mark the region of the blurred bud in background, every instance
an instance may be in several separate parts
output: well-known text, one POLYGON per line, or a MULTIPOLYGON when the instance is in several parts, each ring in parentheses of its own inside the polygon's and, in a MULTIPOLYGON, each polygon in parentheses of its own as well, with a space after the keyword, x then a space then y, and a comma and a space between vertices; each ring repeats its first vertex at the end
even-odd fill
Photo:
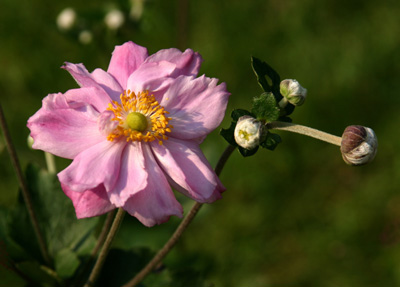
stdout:
POLYGON ((69 7, 61 11, 59 15, 57 17, 56 22, 59 29, 64 31, 69 30, 73 27, 76 22, 76 18, 77 18, 75 10, 69 7))
POLYGON ((260 142, 262 142, 265 137, 266 133, 265 125, 261 122, 250 116, 243 116, 239 118, 235 128, 234 135, 235 140, 238 145, 246 149, 251 150, 259 146, 260 142))
POLYGON ((27 144, 30 149, 32 149, 33 144, 34 142, 33 138, 29 135, 27 139, 27 144))
POLYGON ((79 42, 86 45, 91 43, 93 39, 93 35, 90 31, 86 30, 84 30, 79 33, 79 42))
POLYGON ((125 21, 125 17, 123 13, 120 10, 116 9, 112 9, 114 10, 110 10, 105 16, 104 21, 107 27, 111 30, 117 30, 123 25, 125 21))
POLYGON ((284 107, 287 102, 291 103, 295 106, 299 106, 303 104, 306 98, 307 93, 307 89, 303 88, 296 79, 284 79, 280 84, 280 91, 283 97, 283 106, 280 104, 281 107, 284 107))
POLYGON ((144 8, 144 4, 145 0, 131 0, 131 3, 130 18, 135 21, 138 21, 142 16, 144 8))
POLYGON ((345 162, 350 165, 363 165, 368 163, 373 160, 376 154, 378 145, 377 138, 373 130, 367 127, 357 125, 353 125, 346 128, 342 136, 341 149, 342 155, 345 162))

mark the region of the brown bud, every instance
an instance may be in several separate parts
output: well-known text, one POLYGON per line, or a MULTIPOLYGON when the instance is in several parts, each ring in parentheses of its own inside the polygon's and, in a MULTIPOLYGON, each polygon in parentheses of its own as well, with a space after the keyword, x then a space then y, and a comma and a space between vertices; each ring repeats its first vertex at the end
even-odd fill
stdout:
POLYGON ((375 134, 373 130, 367 127, 357 125, 353 125, 346 128, 342 136, 341 149, 342 155, 345 162, 350 165, 361 165, 366 164, 374 159, 377 151, 378 142, 375 134))

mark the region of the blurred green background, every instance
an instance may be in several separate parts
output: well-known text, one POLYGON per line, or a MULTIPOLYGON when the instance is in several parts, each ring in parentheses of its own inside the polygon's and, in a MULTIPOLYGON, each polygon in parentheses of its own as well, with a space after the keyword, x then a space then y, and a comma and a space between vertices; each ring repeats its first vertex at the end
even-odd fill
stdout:
MULTIPOLYGON (((89 71, 98 67, 106 69, 114 46, 130 40, 147 47, 151 54, 162 48, 176 47, 183 49, 189 47, 201 53, 204 59, 201 72, 225 82, 232 94, 222 127, 229 127, 229 114, 233 108, 250 108, 250 99, 261 92, 250 66, 250 57, 255 56, 269 63, 284 78, 295 78, 309 91, 306 103, 295 111, 292 117, 295 122, 340 135, 347 125, 359 124, 374 128, 379 140, 379 151, 373 163, 363 167, 349 167, 343 162, 338 148, 303 136, 279 132, 284 142, 274 151, 260 150, 254 157, 243 158, 235 151, 222 173, 221 179, 227 189, 223 199, 203 208, 175 249, 165 260, 166 265, 178 269, 191 265, 214 286, 308 286, 339 287, 400 286, 400 157, 399 110, 400 42, 400 2, 392 0, 375 1, 365 0, 285 1, 202 0, 96 1, 0 0, 0 98, 22 165, 33 161, 45 166, 42 152, 28 149, 26 142, 29 133, 25 121, 41 107, 41 99, 49 93, 66 91, 77 86, 69 74, 58 68, 66 61, 85 64, 89 71), (77 17, 72 29, 59 29, 56 17, 67 7, 73 8, 77 17), (104 22, 105 15, 112 9, 122 10, 125 20, 120 29, 110 30, 104 22)), ((143 227, 133 218, 126 217, 115 246, 140 246, 144 244, 156 248, 161 246, 179 222, 176 218, 163 225, 149 229, 143 227)), ((18 191, 17 182, 2 138, 0 138, 0 206, 9 206, 15 203, 18 191)), ((216 130, 201 146, 212 164, 216 163, 226 144, 216 130)), ((191 201, 179 196, 186 212, 190 209, 191 201)), ((64 168, 69 162, 57 158, 58 170, 64 168)))

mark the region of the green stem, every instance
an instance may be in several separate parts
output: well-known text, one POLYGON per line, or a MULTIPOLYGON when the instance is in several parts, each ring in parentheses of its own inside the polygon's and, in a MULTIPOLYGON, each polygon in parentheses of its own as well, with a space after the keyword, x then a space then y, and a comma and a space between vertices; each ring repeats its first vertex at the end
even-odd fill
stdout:
MULTIPOLYGON (((171 250, 175 245, 185 230, 194 218, 197 213, 203 204, 196 202, 177 228, 176 230, 170 238, 147 265, 131 280, 121 287, 133 287, 140 283, 161 261, 171 250)), ((219 176, 226 162, 232 153, 236 148, 230 145, 225 149, 216 166, 215 171, 218 176, 219 176)))
POLYGON ((267 124, 267 129, 271 129, 289 131, 308 136, 330 143, 334 145, 341 146, 341 144, 342 138, 337 136, 308 127, 296 124, 284 122, 275 121, 267 124))
POLYGON ((55 162, 54 156, 51 154, 47 152, 45 152, 45 157, 47 168, 49 173, 55 174, 57 172, 55 162))
POLYGON ((113 240, 123 220, 124 214, 125 216, 125 211, 121 208, 119 208, 107 237, 101 250, 98 258, 94 267, 93 268, 88 280, 84 286, 85 287, 89 287, 94 286, 95 283, 105 262, 105 260, 107 256, 111 246, 113 240))
POLYGON ((25 181, 15 149, 11 139, 7 125, 2 108, 0 103, 0 124, 3 131, 6 144, 15 171, 21 188, 23 197, 25 202, 34 231, 36 237, 39 244, 40 249, 42 256, 46 263, 50 265, 51 261, 49 256, 47 250, 44 238, 41 232, 35 211, 33 206, 32 199, 25 181))
POLYGON ((102 247, 106 239, 107 235, 110 230, 114 218, 116 213, 115 209, 108 213, 103 225, 102 229, 97 240, 97 242, 91 253, 89 257, 83 265, 82 263, 83 266, 80 271, 76 277, 74 286, 82 286, 84 278, 84 276, 88 271, 92 265, 92 264, 95 260, 100 248, 102 247))

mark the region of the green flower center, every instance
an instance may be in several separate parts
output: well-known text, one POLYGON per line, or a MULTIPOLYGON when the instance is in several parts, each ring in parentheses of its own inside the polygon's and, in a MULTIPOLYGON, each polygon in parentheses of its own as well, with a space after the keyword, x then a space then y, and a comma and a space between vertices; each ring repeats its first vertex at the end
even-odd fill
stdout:
POLYGON ((142 113, 136 112, 132 112, 127 115, 126 120, 127 125, 133 130, 142 132, 142 131, 146 130, 146 129, 148 125, 147 119, 142 113))

